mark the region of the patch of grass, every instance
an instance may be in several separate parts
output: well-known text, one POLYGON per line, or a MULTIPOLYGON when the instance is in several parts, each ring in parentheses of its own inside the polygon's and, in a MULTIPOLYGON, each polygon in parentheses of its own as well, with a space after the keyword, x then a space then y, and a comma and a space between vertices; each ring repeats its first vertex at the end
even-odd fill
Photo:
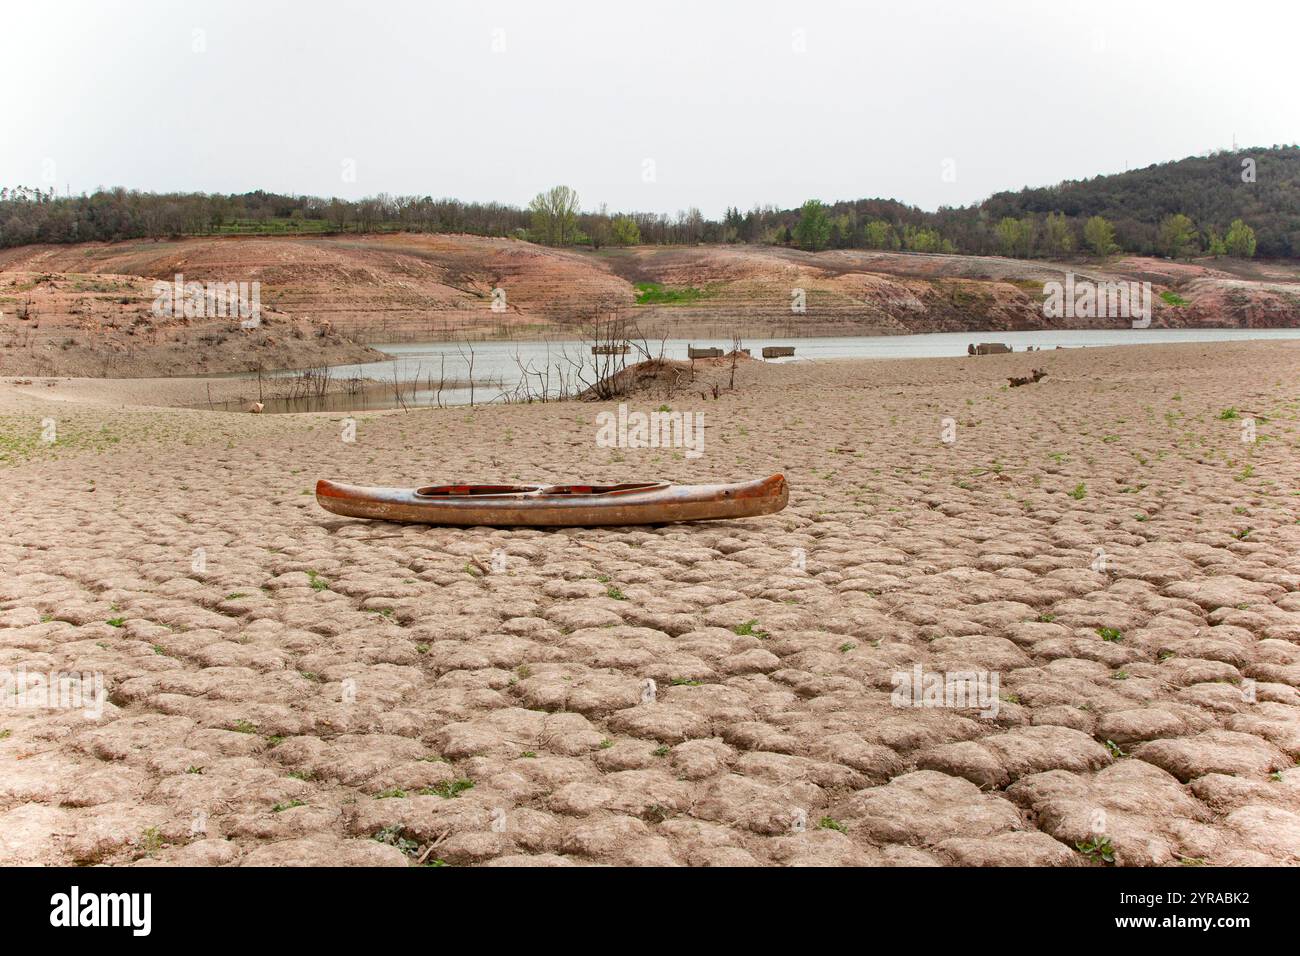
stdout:
POLYGON ((519 756, 522 759, 534 759, 537 757, 537 753, 535 751, 527 750, 520 753, 519 756))
POLYGON ((231 728, 234 732, 252 734, 258 733, 255 725, 246 719, 241 719, 236 721, 231 728))
POLYGON ((627 600, 626 595, 618 587, 611 585, 606 589, 606 596, 615 600, 627 600))
POLYGON ((418 842, 402 836, 403 830, 400 825, 393 825, 379 830, 370 838, 378 842, 395 847, 408 856, 414 856, 419 848, 418 842))
POLYGON ((471 779, 463 778, 454 780, 446 781, 431 787, 424 788, 419 791, 419 795, 435 795, 447 799, 457 798, 461 793, 473 788, 475 784, 471 779))
POLYGON ((375 795, 374 799, 400 798, 404 798, 408 795, 402 788, 394 787, 382 791, 375 795))
POLYGON ((1075 843, 1076 849, 1091 861, 1099 860, 1107 864, 1114 864, 1115 850, 1109 837, 1097 836, 1091 840, 1075 843))
POLYGON ((1233 420, 1241 418, 1238 412, 1235 408, 1231 407, 1221 411, 1217 417, 1221 420, 1233 420))
POLYGON ((126 619, 123 617, 115 617, 107 620, 106 623, 116 628, 120 628, 124 626, 126 619))
POLYGON ((1187 301, 1176 293, 1170 290, 1165 290, 1160 293, 1160 298, 1167 304, 1174 307, 1182 307, 1187 305, 1187 301))
POLYGON ((666 288, 660 283, 649 282, 635 283, 636 295, 636 305, 667 305, 688 304, 707 297, 709 293, 705 290, 694 287, 686 287, 666 288))
POLYGON ((753 619, 732 627, 733 633, 741 636, 753 636, 764 639, 770 636, 767 632, 758 627, 758 623, 757 619, 753 619))
POLYGON ((681 678, 672 678, 670 682, 672 686, 702 686, 703 682, 695 679, 681 678))
POLYGON ((847 827, 843 824, 828 816, 824 816, 820 820, 817 825, 819 829, 834 830, 843 833, 847 833, 847 827))
POLYGON ((306 805, 304 801, 294 799, 284 803, 277 803, 272 808, 272 812, 278 813, 296 807, 306 805))
POLYGON ((661 745, 652 751, 652 755, 659 757, 663 757, 668 755, 670 751, 669 747, 665 745, 661 745))
POLYGON ((1086 486, 1084 482, 1079 482, 1074 488, 1066 493, 1072 498, 1076 500, 1082 500, 1087 494, 1086 486))
POLYGON ((852 642, 845 642, 839 646, 838 650, 842 653, 846 653, 856 648, 856 644, 852 642))
POLYGON ((1110 627, 1097 627, 1096 632, 1105 642, 1115 642, 1124 640, 1122 632, 1118 629, 1110 627))
POLYGON ((241 592, 233 592, 226 595, 224 600, 231 601, 240 599, 249 596, 245 593, 241 592))
POLYGON ((327 590, 329 586, 328 582, 319 575, 319 573, 313 570, 306 571, 310 585, 313 590, 320 591, 327 590))
POLYGON ((1057 615, 1050 613, 1043 613, 1038 616, 1037 621, 1041 623, 1052 623, 1055 619, 1057 615))
POLYGON ((1112 757, 1118 759, 1127 756, 1127 753, 1122 750, 1120 746, 1111 740, 1107 739, 1105 745, 1112 757))
POLYGON ((142 852, 147 855, 151 855, 161 849, 164 842, 161 833, 157 827, 149 827, 143 831, 138 842, 142 852))

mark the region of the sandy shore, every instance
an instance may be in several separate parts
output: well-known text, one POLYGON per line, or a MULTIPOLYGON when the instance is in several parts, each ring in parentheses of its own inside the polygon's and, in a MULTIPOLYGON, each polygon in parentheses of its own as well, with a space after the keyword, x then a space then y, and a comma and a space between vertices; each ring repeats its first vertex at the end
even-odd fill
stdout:
POLYGON ((0 863, 563 864, 1006 864, 1073 865, 1279 864, 1300 862, 1300 342, 1257 342, 1079 350, 967 359, 742 365, 736 393, 646 395, 630 407, 705 413, 705 453, 596 447, 596 414, 612 405, 580 403, 361 413, 354 442, 341 441, 341 415, 264 416, 148 406, 147 383, 0 385, 0 669, 101 675, 106 698, 99 716, 68 708, 0 708, 0 863), (783 472, 793 491, 785 513, 732 523, 555 532, 411 527, 340 519, 319 509, 310 491, 317 477, 408 485, 436 480, 728 480, 783 472), (991 696, 916 708, 894 693, 919 664, 923 678, 975 671, 991 696), (1008 390, 1005 377, 1046 367, 1041 383, 1008 390))

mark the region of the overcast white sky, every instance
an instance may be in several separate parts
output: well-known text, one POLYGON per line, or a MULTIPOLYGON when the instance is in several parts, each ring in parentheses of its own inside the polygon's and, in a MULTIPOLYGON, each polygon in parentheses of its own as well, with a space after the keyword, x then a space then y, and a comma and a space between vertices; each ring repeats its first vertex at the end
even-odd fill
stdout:
POLYGON ((43 0, 6 6, 0 44, 4 81, 0 182, 82 190, 117 185, 148 190, 271 191, 357 197, 384 191, 525 204, 541 188, 562 182, 578 189, 584 205, 674 213, 692 205, 715 217, 727 207, 883 196, 930 208, 974 202, 999 189, 1050 184, 1228 147, 1300 140, 1295 46, 1300 30, 1297 2, 916 2, 720 2, 713 0, 634 2, 398 2, 394 0, 172 0, 43 0), (943 179, 944 160, 952 159, 955 182, 943 179), (344 178, 346 160, 354 161, 355 181, 344 178))

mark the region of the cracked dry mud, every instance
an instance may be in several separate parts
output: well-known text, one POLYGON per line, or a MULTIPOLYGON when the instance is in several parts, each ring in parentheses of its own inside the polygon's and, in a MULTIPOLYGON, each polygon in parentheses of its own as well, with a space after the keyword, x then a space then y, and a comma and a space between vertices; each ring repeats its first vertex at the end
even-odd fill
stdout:
POLYGON ((250 416, 60 400, 4 386, 0 561, 0 668, 103 673, 109 699, 99 720, 66 710, 0 708, 0 861, 5 863, 226 864, 690 864, 1101 865, 1102 837, 1119 865, 1294 864, 1300 861, 1300 350, 1294 342, 1090 349, 963 360, 746 365, 736 394, 645 396, 630 405, 705 412, 706 454, 595 448, 595 405, 577 403, 360 414, 355 445, 340 442, 339 416, 250 416), (735 479, 780 471, 791 480, 791 506, 772 518, 685 526, 552 531, 427 528, 341 519, 321 511, 308 491, 318 476, 404 485, 451 479, 735 479), (893 675, 919 664, 927 671, 992 671, 1000 680, 996 717, 970 709, 893 707, 893 675), (46 416, 59 422, 60 444, 29 442, 46 416), (1004 388, 1033 364, 1050 374, 1031 388, 1004 388), (944 417, 955 419, 956 442, 940 441, 944 417), (1241 441, 1249 417, 1259 440, 1241 441))

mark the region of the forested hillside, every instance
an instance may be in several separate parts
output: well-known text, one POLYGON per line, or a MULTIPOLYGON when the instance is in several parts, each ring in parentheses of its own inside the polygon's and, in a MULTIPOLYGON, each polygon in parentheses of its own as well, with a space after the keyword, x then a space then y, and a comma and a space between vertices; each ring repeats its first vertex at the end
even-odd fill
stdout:
POLYGON ((0 248, 29 244, 236 234, 303 235, 402 231, 508 237, 551 245, 630 246, 645 244, 751 243, 807 249, 852 248, 1059 259, 1080 253, 1101 256, 1122 252, 1185 258, 1202 255, 1300 257, 1300 147, 1278 146, 1216 153, 1090 179, 996 194, 978 205, 927 212, 889 198, 827 202, 811 199, 798 209, 729 207, 723 217, 712 221, 695 208, 676 213, 610 212, 603 206, 583 212, 577 192, 562 185, 539 194, 526 208, 498 203, 470 203, 448 198, 380 195, 358 200, 252 192, 243 194, 147 193, 118 188, 62 198, 49 189, 0 188, 0 248))
POLYGON ((1257 254, 1265 257, 1300 256, 1300 149, 1289 147, 1218 153, 1050 187, 995 194, 979 206, 987 220, 996 222, 1005 217, 1040 216, 1057 211, 1077 221, 1093 216, 1104 216, 1114 225, 1116 242, 1128 252, 1159 252, 1159 225, 1168 215, 1185 214, 1202 230, 1214 228, 1225 234, 1234 218, 1251 225, 1258 241, 1257 254))

